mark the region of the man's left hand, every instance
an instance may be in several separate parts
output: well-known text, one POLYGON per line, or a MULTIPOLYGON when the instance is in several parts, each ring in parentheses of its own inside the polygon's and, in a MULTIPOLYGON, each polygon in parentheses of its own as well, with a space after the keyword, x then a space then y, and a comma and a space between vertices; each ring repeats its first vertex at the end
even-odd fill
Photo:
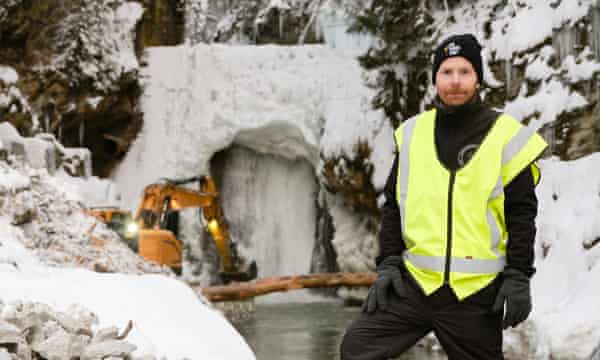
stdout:
POLYGON ((503 328, 514 327, 525 320, 529 315, 532 309, 532 304, 530 290, 530 281, 528 277, 519 270, 509 268, 504 270, 503 275, 504 279, 493 306, 493 312, 501 312, 506 302, 506 310, 502 324, 503 328))

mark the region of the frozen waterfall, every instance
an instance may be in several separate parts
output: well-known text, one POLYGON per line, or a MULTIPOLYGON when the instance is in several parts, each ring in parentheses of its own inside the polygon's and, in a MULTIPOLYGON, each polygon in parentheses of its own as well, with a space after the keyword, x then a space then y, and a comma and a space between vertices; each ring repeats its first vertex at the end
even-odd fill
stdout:
POLYGON ((255 260, 258 266, 258 277, 264 277, 309 273, 312 251, 315 243, 316 223, 316 200, 318 186, 312 166, 305 160, 289 160, 271 155, 262 155, 241 146, 236 146, 215 155, 211 163, 211 171, 216 179, 220 190, 221 202, 234 240, 238 242, 242 253, 255 260))

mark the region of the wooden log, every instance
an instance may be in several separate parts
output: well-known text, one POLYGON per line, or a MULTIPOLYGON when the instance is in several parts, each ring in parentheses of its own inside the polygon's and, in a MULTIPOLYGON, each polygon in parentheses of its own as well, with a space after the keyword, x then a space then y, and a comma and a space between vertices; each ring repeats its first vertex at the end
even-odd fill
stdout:
POLYGON ((278 292, 304 288, 316 288, 345 286, 358 287, 368 287, 376 280, 376 273, 372 272, 357 273, 341 272, 336 273, 317 273, 305 275, 265 278, 250 282, 237 283, 221 286, 204 287, 199 289, 206 298, 213 302, 240 300, 246 299, 274 292, 278 292))

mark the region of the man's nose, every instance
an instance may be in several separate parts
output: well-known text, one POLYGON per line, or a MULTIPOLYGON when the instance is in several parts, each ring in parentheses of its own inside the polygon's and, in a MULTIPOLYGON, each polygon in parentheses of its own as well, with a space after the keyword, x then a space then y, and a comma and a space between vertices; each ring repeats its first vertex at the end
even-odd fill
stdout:
POLYGON ((454 72, 451 77, 451 83, 454 84, 459 84, 460 82, 460 76, 458 72, 454 72))

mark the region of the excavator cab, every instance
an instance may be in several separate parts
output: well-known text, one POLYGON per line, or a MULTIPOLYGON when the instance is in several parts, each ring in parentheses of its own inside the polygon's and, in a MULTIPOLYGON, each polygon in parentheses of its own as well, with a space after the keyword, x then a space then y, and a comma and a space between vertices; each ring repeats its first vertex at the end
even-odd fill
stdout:
POLYGON ((107 225, 107 227, 116 232, 119 236, 133 251, 137 251, 138 229, 137 224, 133 221, 133 217, 130 211, 125 210, 112 206, 104 206, 100 207, 91 207, 87 209, 87 214, 93 216, 107 225))
POLYGON ((182 266, 182 252, 183 244, 177 237, 178 212, 183 209, 192 207, 201 209, 203 216, 206 221, 206 226, 214 241, 222 263, 220 274, 221 279, 226 283, 233 281, 248 281, 256 278, 257 272, 256 262, 248 263, 237 253, 236 244, 231 241, 221 207, 218 201, 218 195, 214 181, 208 176, 200 176, 182 180, 164 179, 160 182, 147 186, 144 190, 141 202, 134 220, 139 224, 139 254, 148 260, 171 267, 176 273, 180 273, 182 266), (200 185, 198 190, 192 190, 182 185, 197 181, 200 185))

